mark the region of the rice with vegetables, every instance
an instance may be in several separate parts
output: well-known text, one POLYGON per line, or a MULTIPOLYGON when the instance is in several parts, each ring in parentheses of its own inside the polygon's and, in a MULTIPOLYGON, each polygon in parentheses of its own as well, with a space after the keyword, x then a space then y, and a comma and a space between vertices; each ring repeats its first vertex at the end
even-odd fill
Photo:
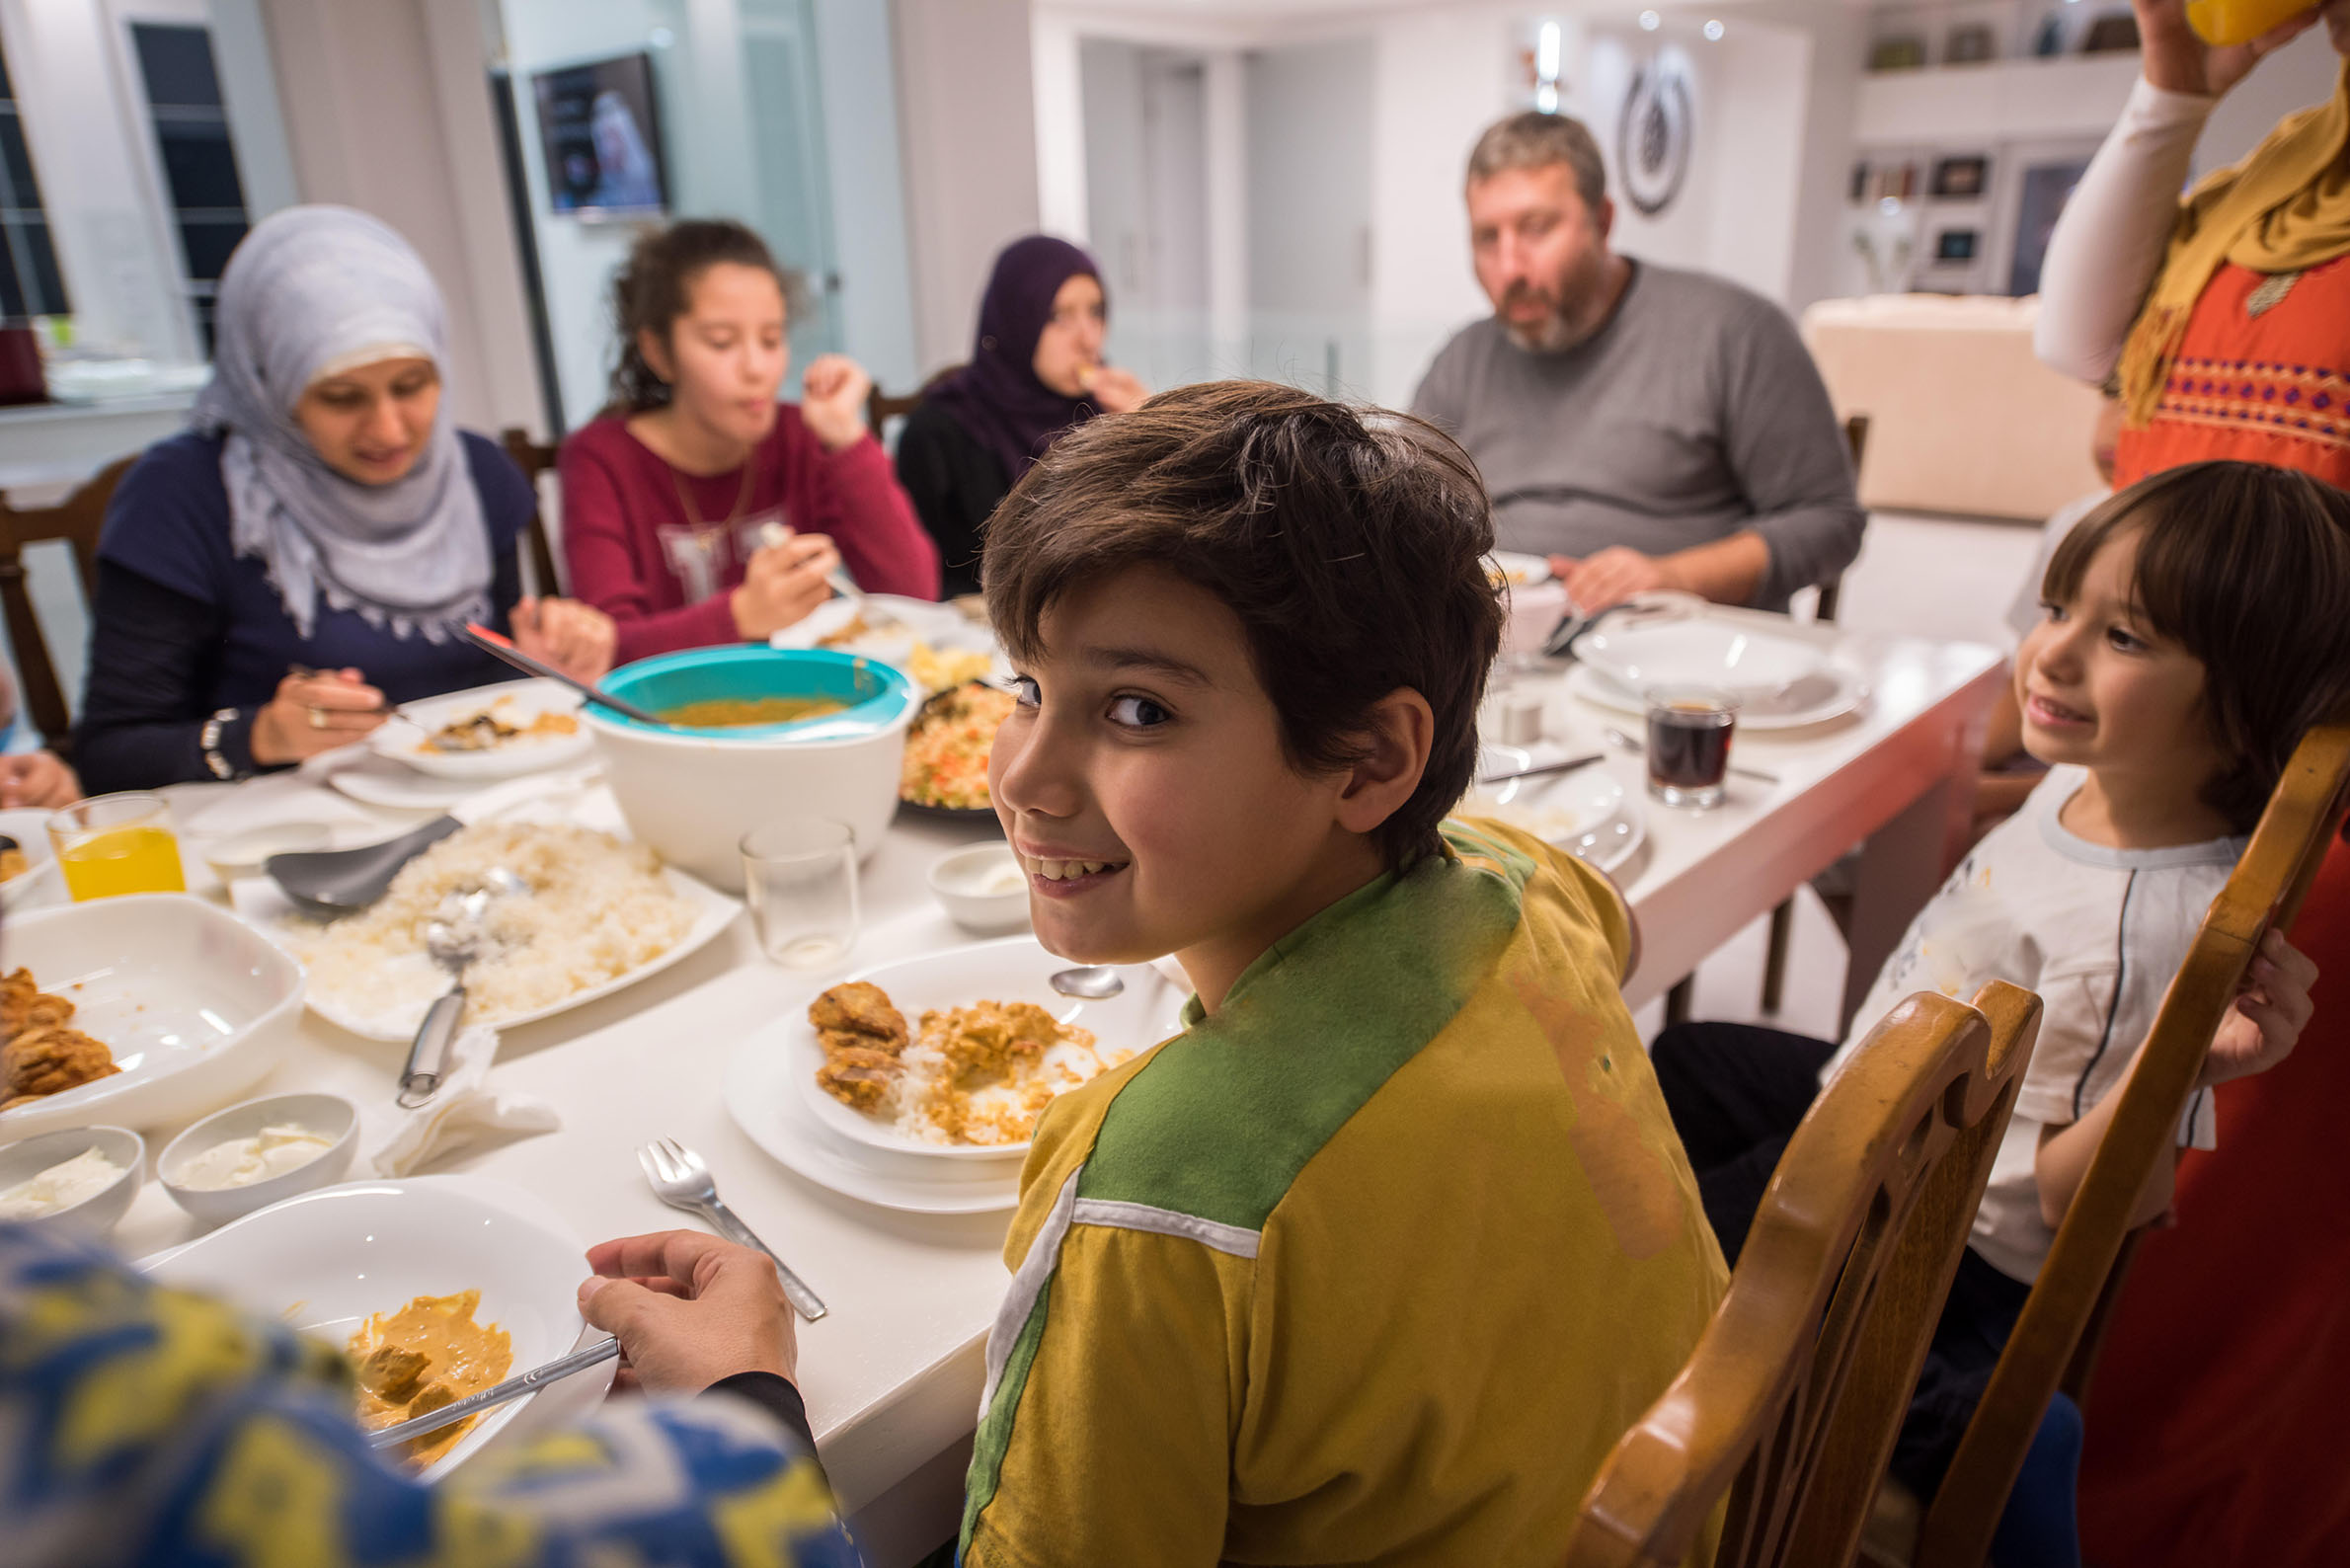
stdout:
POLYGON ((901 799, 920 805, 984 811, 992 807, 986 776, 995 731, 1016 705, 1010 693, 973 683, 933 700, 909 731, 905 746, 901 791, 901 799))
POLYGON ((328 924, 298 918, 285 923, 286 942, 308 968, 312 991, 345 1012, 412 1026, 448 984, 448 976, 429 957, 427 928, 446 897, 481 887, 492 868, 505 867, 532 891, 493 901, 484 917, 490 941, 465 974, 468 1024, 493 1024, 551 1005, 635 970, 684 940, 696 912, 663 878, 659 859, 649 848, 576 825, 506 823, 469 826, 439 841, 401 870, 382 899, 365 911, 328 924))

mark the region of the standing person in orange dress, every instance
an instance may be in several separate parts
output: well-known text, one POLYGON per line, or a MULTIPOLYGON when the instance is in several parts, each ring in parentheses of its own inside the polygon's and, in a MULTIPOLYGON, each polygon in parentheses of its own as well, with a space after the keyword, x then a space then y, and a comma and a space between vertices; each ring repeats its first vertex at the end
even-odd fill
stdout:
MULTIPOLYGON (((2218 1089, 2219 1148, 2181 1154, 2172 1227, 2152 1233, 2140 1250, 2090 1390, 2079 1497, 2087 1560, 2131 1564, 2340 1568, 2350 1553, 2350 1163, 2341 1129, 2350 1101, 2350 846, 2336 843, 2291 938, 2320 969, 2308 1047, 2275 1072, 2218 1089)), ((2052 366, 2093 381, 2117 370, 2127 418, 2117 448, 2117 486, 2196 459, 2228 457, 2291 467, 2342 486, 2350 477, 2350 66, 2329 102, 2286 118, 2250 157, 2202 181, 2181 202, 2194 145, 2215 104, 2265 55, 2315 25, 2350 55, 2350 0, 2331 0, 2245 45, 2210 47, 2186 27, 2183 0, 2136 0, 2145 73, 2057 226, 2045 266, 2038 353, 2052 366)))

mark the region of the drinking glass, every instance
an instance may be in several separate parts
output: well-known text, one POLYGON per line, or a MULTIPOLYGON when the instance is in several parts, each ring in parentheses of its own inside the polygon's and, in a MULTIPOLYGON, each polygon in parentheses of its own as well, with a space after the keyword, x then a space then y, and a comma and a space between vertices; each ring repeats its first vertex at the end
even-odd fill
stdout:
POLYGON ((70 897, 77 902, 127 894, 185 892, 187 882, 167 801, 152 793, 118 793, 91 798, 53 812, 46 821, 47 830, 70 897))
POLYGON ((839 960, 855 944, 859 925, 858 866, 854 831, 848 824, 824 819, 787 817, 751 829, 741 841, 746 893, 760 948, 769 960, 789 968, 821 968, 839 960))
POLYGON ((1725 800, 1724 786, 1739 702, 1733 695, 1709 688, 1686 686, 1658 686, 1646 691, 1648 790, 1668 806, 1699 810, 1712 810, 1725 800))

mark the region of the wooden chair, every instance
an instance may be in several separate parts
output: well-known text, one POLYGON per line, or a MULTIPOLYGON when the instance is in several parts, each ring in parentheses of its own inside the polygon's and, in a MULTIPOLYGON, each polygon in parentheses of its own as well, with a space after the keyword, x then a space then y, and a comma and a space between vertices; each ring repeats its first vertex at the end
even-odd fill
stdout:
POLYGON ((1969 1006, 1931 992, 1909 997, 1882 1022, 1807 1113, 1773 1174, 1725 1295, 1682 1374, 1616 1446, 1587 1495, 1565 1557, 1569 1568, 1682 1565, 1729 1499, 1716 1563, 1722 1568, 1843 1568, 1850 1560, 1961 1254, 2037 1033, 2041 1003, 2029 992, 1995 981, 1969 1006))
POLYGON ((2128 1222, 2156 1161, 2176 1158, 2176 1134, 2208 1048, 2266 930, 2290 927, 2350 806, 2350 725, 2312 729, 2297 748, 2235 871, 2206 914, 2200 932, 2167 993, 2105 1137, 2094 1156, 1919 1534, 1911 1561, 1919 1568, 1980 1568, 2033 1437, 2056 1390, 2080 1400, 2136 1237, 2128 1222))
MULTIPOLYGON (((1762 1011, 1775 1015, 1782 1005, 1794 903, 1792 896, 1775 906, 1770 917, 1762 995, 1762 1011)), ((1871 418, 1865 414, 1852 416, 1844 422, 1843 430, 1856 483, 1866 446, 1871 418)), ((1841 598, 1841 577, 1821 587, 1816 616, 1819 622, 1834 622, 1841 598)))
POLYGON ((526 544, 538 592, 547 595, 560 594, 563 584, 543 521, 543 503, 539 487, 540 477, 555 471, 559 446, 534 442, 522 428, 506 428, 500 437, 505 451, 531 482, 535 505, 526 529, 526 544))
POLYGON ((68 542, 78 569, 85 598, 95 591, 99 536, 114 490, 136 459, 136 454, 112 463, 53 508, 17 510, 0 495, 0 608, 4 608, 24 708, 48 747, 62 755, 69 754, 71 738, 69 706, 51 661, 30 595, 21 553, 26 546, 51 540, 68 542))
POLYGON ((885 394, 877 384, 869 393, 867 404, 867 419, 869 428, 877 438, 881 437, 888 421, 909 415, 942 380, 966 367, 961 363, 945 367, 926 378, 916 392, 901 397, 885 394))

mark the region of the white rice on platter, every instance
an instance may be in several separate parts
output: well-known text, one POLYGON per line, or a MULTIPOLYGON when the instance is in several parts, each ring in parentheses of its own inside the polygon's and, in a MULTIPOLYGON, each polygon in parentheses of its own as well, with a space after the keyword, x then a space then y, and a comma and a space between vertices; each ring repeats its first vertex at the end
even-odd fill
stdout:
POLYGON ((491 941, 465 974, 468 1024, 494 1024, 555 1003, 650 963, 685 938, 695 919, 694 907, 667 885, 654 851, 591 829, 558 824, 500 823, 466 827, 437 843, 401 869, 383 898, 364 912, 329 923, 293 918, 284 925, 285 941, 308 968, 311 992, 346 1013, 412 1026, 450 980, 427 950, 427 927, 446 896, 480 887, 489 871, 502 866, 531 888, 531 895, 496 899, 484 918, 491 941))

